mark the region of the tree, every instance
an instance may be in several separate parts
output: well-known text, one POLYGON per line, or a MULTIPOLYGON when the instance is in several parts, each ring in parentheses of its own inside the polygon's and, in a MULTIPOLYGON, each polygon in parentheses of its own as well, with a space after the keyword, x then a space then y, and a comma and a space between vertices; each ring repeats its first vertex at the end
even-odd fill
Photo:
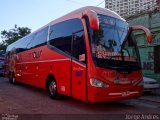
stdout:
POLYGON ((11 29, 8 31, 5 30, 1 31, 1 35, 2 41, 0 44, 0 51, 3 52, 6 50, 6 47, 14 42, 27 35, 30 33, 31 33, 31 29, 30 29, 27 27, 17 27, 17 25, 15 25, 13 29, 11 29))

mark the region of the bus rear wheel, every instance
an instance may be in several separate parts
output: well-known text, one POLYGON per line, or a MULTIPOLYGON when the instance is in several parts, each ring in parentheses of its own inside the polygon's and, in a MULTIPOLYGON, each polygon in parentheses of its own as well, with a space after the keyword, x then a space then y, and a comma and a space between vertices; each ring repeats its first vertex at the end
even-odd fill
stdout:
POLYGON ((10 83, 14 84, 18 83, 16 81, 15 75, 16 74, 12 73, 9 78, 10 83))

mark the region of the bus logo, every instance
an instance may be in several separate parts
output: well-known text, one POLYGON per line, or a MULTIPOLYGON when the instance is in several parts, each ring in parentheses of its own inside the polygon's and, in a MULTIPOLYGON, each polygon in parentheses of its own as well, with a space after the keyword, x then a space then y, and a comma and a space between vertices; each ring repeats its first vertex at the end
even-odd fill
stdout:
POLYGON ((42 50, 40 51, 36 51, 35 53, 35 50, 32 54, 34 59, 40 58, 41 56, 42 50))

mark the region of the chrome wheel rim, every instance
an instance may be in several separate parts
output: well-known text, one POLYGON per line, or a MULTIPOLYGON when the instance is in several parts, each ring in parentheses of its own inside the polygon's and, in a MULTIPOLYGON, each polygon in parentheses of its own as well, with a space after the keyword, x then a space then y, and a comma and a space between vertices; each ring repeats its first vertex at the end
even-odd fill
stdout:
POLYGON ((12 81, 14 84, 15 82, 15 78, 13 76, 12 81))
POLYGON ((55 95, 56 93, 57 87, 55 81, 52 81, 49 85, 49 91, 51 95, 55 95))

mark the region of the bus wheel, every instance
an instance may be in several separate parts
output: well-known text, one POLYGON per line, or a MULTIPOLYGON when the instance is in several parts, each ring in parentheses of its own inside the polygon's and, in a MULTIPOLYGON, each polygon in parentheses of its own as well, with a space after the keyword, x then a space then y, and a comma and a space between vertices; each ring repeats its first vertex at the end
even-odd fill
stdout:
POLYGON ((10 82, 13 84, 16 84, 17 83, 16 80, 14 73, 13 73, 10 78, 10 82))
POLYGON ((52 99, 56 99, 58 95, 57 89, 57 85, 55 80, 51 80, 48 85, 48 91, 49 95, 52 99))
POLYGON ((10 83, 12 83, 12 75, 13 74, 9 73, 8 78, 10 83))

